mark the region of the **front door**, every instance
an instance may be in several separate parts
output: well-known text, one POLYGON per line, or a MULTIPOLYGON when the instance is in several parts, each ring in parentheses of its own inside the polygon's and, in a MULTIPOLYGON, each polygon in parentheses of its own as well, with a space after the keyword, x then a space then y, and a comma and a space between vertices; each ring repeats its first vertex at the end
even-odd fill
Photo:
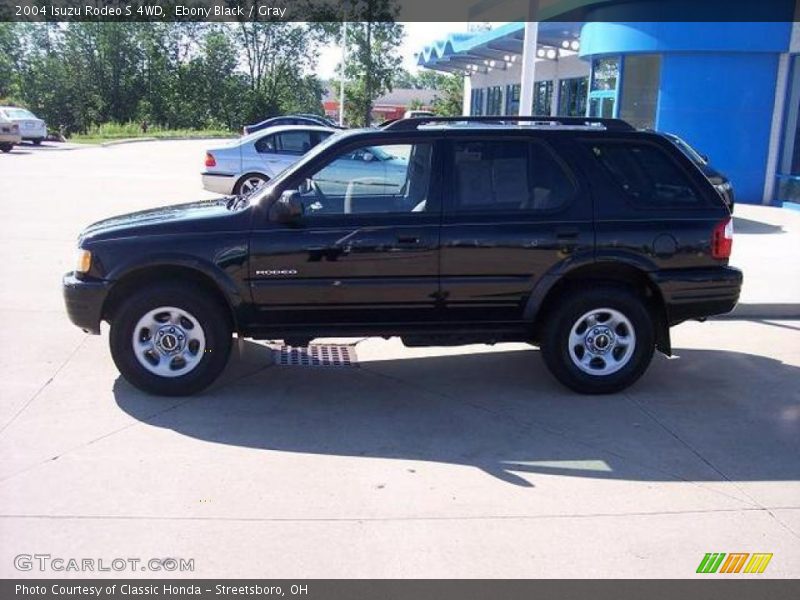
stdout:
POLYGON ((289 224, 265 223, 255 228, 251 241, 251 281, 253 297, 262 323, 303 326, 318 324, 355 325, 423 322, 434 318, 438 288, 439 233, 441 216, 437 193, 430 185, 435 146, 429 142, 347 148, 314 172, 303 174, 304 181, 298 189, 305 213, 298 222, 289 224))

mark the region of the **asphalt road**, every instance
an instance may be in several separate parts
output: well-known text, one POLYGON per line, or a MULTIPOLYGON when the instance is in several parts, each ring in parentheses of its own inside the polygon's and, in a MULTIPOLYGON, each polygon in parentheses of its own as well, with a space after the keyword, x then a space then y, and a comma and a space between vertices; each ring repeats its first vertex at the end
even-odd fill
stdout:
MULTIPOLYGON (((672 331, 677 360, 658 356, 644 378, 627 392, 607 397, 582 397, 564 390, 547 373, 536 350, 517 344, 405 350, 397 340, 352 340, 359 363, 347 369, 273 366, 267 346, 243 341, 223 380, 202 395, 187 399, 153 398, 139 393, 118 376, 107 349, 107 336, 86 336, 69 323, 62 308, 59 277, 71 267, 77 233, 93 220, 150 206, 207 197, 198 184, 205 143, 191 140, 60 151, 26 147, 0 158, 0 249, 0 577, 165 575, 158 571, 89 572, 17 571, 13 558, 23 553, 96 560, 165 558, 194 559, 194 571, 169 575, 207 577, 691 577, 706 552, 773 552, 765 577, 798 577, 800 563, 800 320, 730 319, 680 325, 672 331)), ((747 291, 750 303, 794 305, 791 277, 779 277, 781 259, 791 274, 797 265, 798 217, 781 210, 742 206, 736 214, 752 230, 737 236, 735 256, 749 265, 746 277, 760 283, 747 291), (780 255, 760 260, 767 247, 780 255)))

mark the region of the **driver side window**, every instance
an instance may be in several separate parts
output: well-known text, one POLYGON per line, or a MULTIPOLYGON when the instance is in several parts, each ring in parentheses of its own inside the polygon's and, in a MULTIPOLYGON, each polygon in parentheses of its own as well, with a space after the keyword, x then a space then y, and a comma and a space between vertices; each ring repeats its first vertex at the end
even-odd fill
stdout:
POLYGON ((299 191, 305 216, 356 214, 378 214, 424 212, 426 208, 430 181, 432 145, 427 143, 414 144, 366 146, 348 150, 308 178, 299 191))

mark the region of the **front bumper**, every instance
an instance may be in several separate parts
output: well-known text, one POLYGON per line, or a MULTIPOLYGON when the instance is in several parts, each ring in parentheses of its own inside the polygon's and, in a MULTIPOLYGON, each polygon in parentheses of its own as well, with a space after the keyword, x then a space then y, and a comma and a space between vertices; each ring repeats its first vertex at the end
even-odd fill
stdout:
POLYGON ((236 175, 203 172, 201 175, 203 188, 212 192, 224 195, 229 195, 233 193, 233 189, 236 182, 236 175))
POLYGON ((82 280, 77 278, 73 271, 65 275, 62 282, 63 292, 67 313, 71 322, 88 333, 95 334, 100 334, 100 325, 103 306, 110 289, 110 282, 99 280, 82 280))
POLYGON ((697 319, 727 313, 733 310, 739 300, 743 279, 742 271, 733 267, 725 266, 716 268, 667 271, 661 271, 653 276, 662 293, 666 308, 668 321, 671 326, 690 319, 697 319))
POLYGON ((25 128, 20 127, 20 135, 23 140, 43 140, 47 138, 47 130, 46 126, 39 126, 41 127, 25 128))

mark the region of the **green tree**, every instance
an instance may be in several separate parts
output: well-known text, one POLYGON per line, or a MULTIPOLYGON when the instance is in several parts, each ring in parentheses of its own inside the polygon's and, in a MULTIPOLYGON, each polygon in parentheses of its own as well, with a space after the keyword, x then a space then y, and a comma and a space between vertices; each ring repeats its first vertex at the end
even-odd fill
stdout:
POLYGON ((19 37, 17 30, 19 26, 14 23, 4 22, 0 22, 0 99, 5 98, 14 99, 19 92, 18 84, 19 62, 22 52, 19 41, 19 37))
POLYGON ((253 120, 275 115, 292 108, 295 104, 294 96, 299 92, 301 96, 313 92, 314 86, 309 88, 309 80, 303 76, 304 72, 313 69, 318 55, 318 48, 308 26, 294 23, 278 22, 238 22, 238 42, 242 48, 247 80, 250 91, 248 117, 253 120))
POLYGON ((463 76, 456 74, 449 74, 447 75, 442 75, 442 80, 437 90, 438 92, 433 102, 433 107, 435 114, 443 116, 459 116, 463 114, 463 106, 464 84, 463 76))
POLYGON ((393 88, 393 82, 401 67, 401 59, 398 53, 398 48, 404 36, 404 27, 394 21, 397 13, 397 6, 390 0, 357 0, 347 3, 348 33, 346 42, 347 48, 347 57, 344 73, 347 83, 345 90, 346 102, 346 115, 352 124, 365 126, 370 124, 373 103, 375 99, 393 88))

